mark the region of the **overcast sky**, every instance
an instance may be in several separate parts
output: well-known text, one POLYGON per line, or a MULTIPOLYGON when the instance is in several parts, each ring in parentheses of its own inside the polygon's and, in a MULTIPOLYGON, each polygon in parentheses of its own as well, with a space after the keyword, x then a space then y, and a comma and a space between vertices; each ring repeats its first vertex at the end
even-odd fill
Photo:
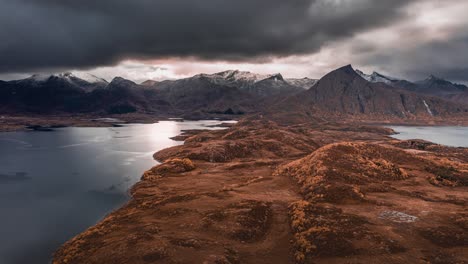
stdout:
POLYGON ((468 82, 468 1, 463 0, 275 0, 46 0, 0 0, 0 79, 7 80, 21 78, 34 73, 47 73, 69 71, 86 71, 109 80, 118 75, 139 82, 149 79, 159 80, 186 77, 202 72, 210 73, 231 69, 238 69, 261 73, 274 73, 279 72, 288 77, 306 77, 318 78, 333 69, 348 64, 367 72, 375 70, 385 74, 415 80, 422 79, 431 74, 459 82, 468 82))

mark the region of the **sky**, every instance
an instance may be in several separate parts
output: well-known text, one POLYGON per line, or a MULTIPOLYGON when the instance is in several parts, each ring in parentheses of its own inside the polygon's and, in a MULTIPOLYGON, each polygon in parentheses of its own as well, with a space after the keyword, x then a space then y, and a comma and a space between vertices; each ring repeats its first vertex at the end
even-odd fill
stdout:
POLYGON ((150 79, 157 80, 184 78, 200 73, 213 73, 231 69, 243 70, 264 74, 279 73, 292 78, 320 78, 329 71, 348 64, 365 72, 377 71, 381 73, 410 80, 421 80, 432 74, 457 82, 468 84, 468 1, 464 0, 275 0, 156 0, 0 0, 0 79, 7 80, 23 78, 35 73, 54 73, 70 71, 88 72, 108 80, 119 76, 138 82, 150 79))

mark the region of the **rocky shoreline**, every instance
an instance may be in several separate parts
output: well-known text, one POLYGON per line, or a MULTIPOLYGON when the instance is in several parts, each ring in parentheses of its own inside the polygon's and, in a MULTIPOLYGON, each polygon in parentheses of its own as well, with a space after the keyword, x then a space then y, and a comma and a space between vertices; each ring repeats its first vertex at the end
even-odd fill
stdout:
POLYGON ((466 209, 468 185, 468 149, 446 147, 419 140, 401 141, 390 138, 391 129, 374 126, 327 123, 303 124, 284 127, 269 120, 242 120, 227 130, 207 131, 189 131, 177 140, 185 140, 185 144, 160 151, 153 156, 163 163, 148 170, 131 190, 132 199, 121 208, 110 214, 97 224, 64 244, 55 254, 53 263, 346 263, 371 262, 392 263, 462 263, 468 259, 466 248, 468 244, 468 213, 466 209))
POLYGON ((65 127, 111 127, 117 125, 131 122, 134 123, 155 123, 163 118, 140 114, 116 115, 105 116, 81 114, 77 115, 70 115, 65 115, 0 115, 0 132, 19 131, 35 130, 40 131, 47 131, 47 129, 53 130, 54 128, 65 127))
MULTIPOLYGON (((72 115, 68 114, 58 115, 0 115, 0 132, 25 131, 31 130, 38 131, 52 131, 56 128, 67 127, 117 127, 126 124, 132 123, 149 124, 167 120, 172 121, 185 120, 180 118, 173 118, 170 116, 139 113, 134 113, 130 114, 108 115, 86 114, 76 114, 72 115)), ((219 115, 206 115, 200 119, 209 120, 215 119, 218 120, 230 120, 228 117, 219 115)))

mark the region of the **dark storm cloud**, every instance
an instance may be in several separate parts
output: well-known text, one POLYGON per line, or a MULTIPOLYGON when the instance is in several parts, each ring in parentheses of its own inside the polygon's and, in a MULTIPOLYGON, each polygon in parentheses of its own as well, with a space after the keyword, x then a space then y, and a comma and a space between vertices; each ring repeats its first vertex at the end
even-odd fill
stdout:
POLYGON ((293 1, 273 0, 92 0, 0 0, 0 72, 17 72, 50 68, 64 68, 68 67, 81 68, 110 65, 127 58, 147 59, 171 57, 187 57, 249 61, 271 56, 275 57, 316 52, 330 41, 345 38, 374 27, 379 27, 403 16, 401 10, 410 0, 297 0, 293 1))
POLYGON ((412 55, 413 59, 412 61, 406 60, 401 60, 400 63, 408 65, 405 67, 409 74, 420 78, 425 77, 429 73, 446 79, 463 82, 468 82, 468 29, 465 30, 466 37, 458 37, 442 41, 436 41, 423 45, 416 50, 414 50, 412 55), (419 65, 413 62, 420 62, 419 65))
POLYGON ((431 40, 409 48, 396 45, 392 48, 380 49, 376 46, 367 53, 362 53, 356 56, 356 60, 363 65, 370 65, 384 69, 391 74, 399 74, 412 80, 422 80, 430 75, 434 75, 445 79, 468 84, 468 28, 459 29, 455 33, 442 40, 431 40))

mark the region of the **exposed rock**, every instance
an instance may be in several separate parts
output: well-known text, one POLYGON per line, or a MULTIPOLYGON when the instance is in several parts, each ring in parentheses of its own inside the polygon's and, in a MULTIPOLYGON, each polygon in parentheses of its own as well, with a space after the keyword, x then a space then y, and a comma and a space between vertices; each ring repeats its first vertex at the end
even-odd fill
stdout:
POLYGON ((401 90, 384 83, 375 83, 369 82, 356 73, 352 67, 349 65, 333 71, 324 76, 310 89, 291 96, 268 106, 265 113, 277 120, 284 120, 285 115, 290 119, 297 118, 303 122, 316 118, 321 118, 327 120, 374 120, 379 123, 388 120, 435 120, 444 118, 448 119, 457 118, 464 119, 468 110, 468 106, 447 101, 443 99, 401 90))
POLYGON ((195 166, 191 160, 187 158, 182 159, 176 158, 166 160, 163 164, 158 165, 147 171, 142 175, 142 180, 149 180, 159 178, 169 174, 181 173, 190 171, 195 169, 195 166))
POLYGON ((401 223, 411 223, 417 220, 419 218, 418 217, 406 214, 406 213, 395 211, 383 211, 379 216, 380 218, 385 219, 396 222, 401 223))

